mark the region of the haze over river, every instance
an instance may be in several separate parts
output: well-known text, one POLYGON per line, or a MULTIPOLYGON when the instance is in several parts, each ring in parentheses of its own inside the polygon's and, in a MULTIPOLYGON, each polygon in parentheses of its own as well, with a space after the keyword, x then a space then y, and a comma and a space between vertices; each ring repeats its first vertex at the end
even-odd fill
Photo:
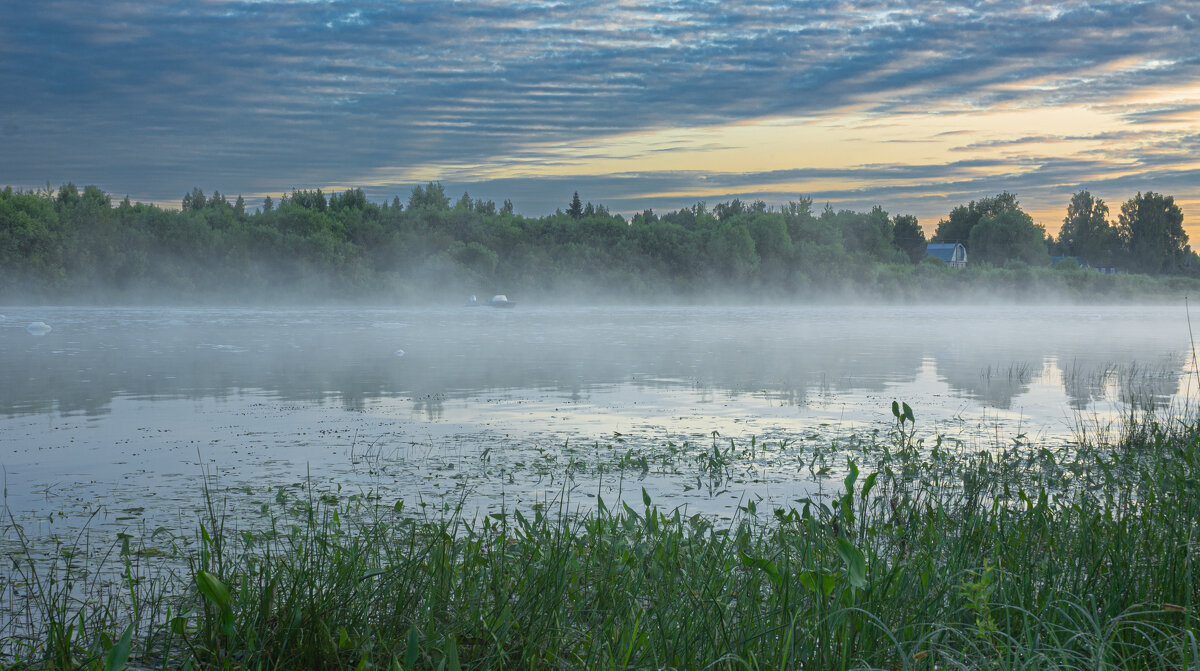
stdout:
POLYGON ((1007 445, 1018 435, 1058 446, 1107 425, 1128 409, 1128 400, 1181 408, 1194 378, 1187 315, 1183 305, 1150 307, 554 307, 407 309, 0 308, 0 464, 5 470, 6 506, 31 534, 54 532, 99 511, 90 528, 148 526, 189 517, 198 503, 205 472, 250 502, 304 482, 338 496, 361 495, 411 503, 465 500, 485 509, 564 496, 585 506, 596 497, 650 491, 660 505, 725 515, 751 496, 778 502, 836 487, 813 471, 814 449, 856 435, 887 437, 893 400, 907 401, 916 413, 919 438, 942 434, 967 450, 1007 445), (744 449, 752 438, 779 447, 744 457, 750 469, 716 486, 696 476, 698 463, 714 445, 744 449), (41 336, 26 328, 39 320, 52 328, 41 336))

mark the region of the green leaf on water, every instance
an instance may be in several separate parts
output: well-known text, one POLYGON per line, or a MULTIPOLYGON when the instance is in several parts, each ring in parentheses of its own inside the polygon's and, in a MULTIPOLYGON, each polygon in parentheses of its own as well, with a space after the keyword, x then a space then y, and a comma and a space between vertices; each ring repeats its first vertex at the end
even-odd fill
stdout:
POLYGON ((642 487, 642 496, 644 504, 648 509, 651 505, 651 498, 644 487, 642 487))

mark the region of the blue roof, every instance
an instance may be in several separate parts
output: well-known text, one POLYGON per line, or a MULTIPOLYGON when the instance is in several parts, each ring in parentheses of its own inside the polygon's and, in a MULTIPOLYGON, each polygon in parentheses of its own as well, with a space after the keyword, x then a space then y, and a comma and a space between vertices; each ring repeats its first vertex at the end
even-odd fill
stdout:
POLYGON ((954 259, 955 248, 962 246, 960 243, 931 243, 927 245, 927 255, 934 256, 948 262, 954 259))

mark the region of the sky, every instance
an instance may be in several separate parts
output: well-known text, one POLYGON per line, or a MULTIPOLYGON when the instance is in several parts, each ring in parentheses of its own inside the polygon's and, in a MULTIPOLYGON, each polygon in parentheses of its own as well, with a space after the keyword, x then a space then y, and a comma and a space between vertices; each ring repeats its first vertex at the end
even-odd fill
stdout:
POLYGON ((174 207, 193 187, 245 197, 250 206, 296 188, 363 189, 372 200, 406 199, 416 184, 440 180, 449 195, 512 201, 518 212, 535 216, 566 208, 574 192, 615 212, 664 211, 739 198, 779 205, 806 195, 820 207, 916 214, 928 231, 956 205, 1009 190, 1048 231, 1057 232, 1071 194, 1085 188, 1108 203, 1114 220, 1122 202, 1144 190, 1175 196, 1193 240, 1200 235, 1200 0, 1117 2, 982 0, 973 2, 685 0, 592 2, 244 0, 146 1, 39 0, 0 3, 0 184, 21 188, 94 184, 116 196, 174 207))

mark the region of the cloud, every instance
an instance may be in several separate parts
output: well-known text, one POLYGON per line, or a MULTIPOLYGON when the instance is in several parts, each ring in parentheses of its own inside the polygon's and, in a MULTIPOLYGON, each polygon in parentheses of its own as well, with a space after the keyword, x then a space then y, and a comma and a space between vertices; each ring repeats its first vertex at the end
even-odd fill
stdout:
MULTIPOLYGON (((86 182, 149 200, 172 201, 196 185, 225 192, 268 193, 395 173, 396 182, 370 185, 372 192, 408 193, 414 173, 437 178, 443 166, 554 164, 564 157, 546 147, 587 146, 600 140, 666 129, 735 125, 778 116, 836 120, 848 110, 883 121, 896 114, 958 115, 965 112, 1073 105, 1112 106, 1139 138, 1121 144, 1163 175, 1180 174, 1181 160, 1164 152, 1160 126, 1194 117, 1200 101, 1167 99, 1143 104, 1136 93, 1200 83, 1197 24, 1190 2, 901 2, 894 0, 822 0, 806 3, 695 0, 555 3, 324 0, 318 1, 92 2, 57 0, 4 5, 0 22, 0 183, 35 186, 48 180, 86 182)), ((715 164, 703 167, 703 190, 680 172, 647 173, 629 165, 606 176, 573 174, 567 161, 560 179, 480 178, 473 190, 507 187, 534 212, 553 210, 558 182, 585 183, 626 203, 635 196, 688 190, 754 196, 766 185, 842 178, 848 185, 828 197, 852 199, 860 192, 903 198, 929 192, 930 179, 962 186, 954 195, 996 191, 978 171, 990 167, 949 154, 937 165, 901 165, 733 173, 715 164), (879 178, 890 183, 873 191, 862 183, 879 178)), ((1046 134, 1026 129, 1007 138, 965 136, 958 152, 1021 148, 1046 134)), ((1114 171, 1115 159, 1055 163, 1059 183, 1114 171)), ((655 151, 680 152, 683 144, 655 151)))

